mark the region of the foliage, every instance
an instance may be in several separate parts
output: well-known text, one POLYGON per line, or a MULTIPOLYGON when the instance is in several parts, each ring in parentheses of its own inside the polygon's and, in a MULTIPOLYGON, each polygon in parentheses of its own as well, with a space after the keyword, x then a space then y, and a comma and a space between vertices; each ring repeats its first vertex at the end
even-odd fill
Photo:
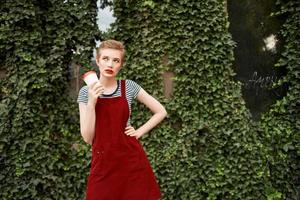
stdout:
MULTIPOLYGON (((166 106, 169 116, 161 125, 142 139, 164 195, 164 199, 275 199, 299 199, 299 139, 299 96, 299 66, 300 62, 299 49, 299 4, 294 1, 277 1, 282 8, 280 14, 288 17, 281 34, 285 39, 285 49, 277 65, 288 69, 288 74, 279 84, 288 83, 289 89, 286 97, 276 103, 263 117, 260 123, 254 123, 241 95, 241 85, 233 80, 234 74, 232 69, 234 44, 228 31, 228 22, 225 1, 221 0, 195 1, 113 0, 101 0, 102 6, 112 6, 116 20, 111 30, 101 36, 123 40, 127 49, 126 65, 122 71, 121 78, 129 78, 134 80, 166 106), (174 89, 172 99, 165 99, 163 92, 163 80, 162 75, 166 72, 174 72, 174 89)), ((68 92, 68 67, 71 61, 80 61, 87 69, 95 37, 99 34, 95 27, 96 2, 89 0, 48 0, 38 1, 6 1, 1 5, 0 28, 0 68, 6 70, 6 78, 1 80, 0 163, 0 199, 83 199, 90 156, 89 147, 83 144, 79 134, 79 126, 77 104, 69 101, 68 92)), ((133 107, 132 121, 137 128, 149 118, 149 111, 142 106, 138 105, 133 107)))
POLYGON ((286 83, 289 87, 287 95, 281 100, 276 102, 268 113, 265 114, 261 122, 261 125, 266 153, 268 168, 267 178, 271 181, 271 186, 282 194, 283 199, 300 199, 300 75, 300 31, 299 33, 300 25, 300 3, 297 1, 288 1, 288 2, 280 0, 276 2, 281 6, 281 11, 276 15, 285 15, 287 19, 283 26, 281 33, 285 40, 285 49, 283 50, 281 58, 276 65, 276 67, 282 67, 286 68, 288 72, 286 77, 278 83, 278 85, 286 83))
MULTIPOLYGON (((260 123, 253 122, 241 96, 240 85, 231 79, 234 75, 231 68, 233 57, 233 50, 234 46, 228 32, 228 22, 224 1, 215 0, 198 2, 182 1, 176 2, 143 0, 145 1, 115 1, 113 7, 117 20, 113 27, 111 36, 125 42, 127 49, 127 67, 124 71, 124 76, 132 78, 166 104, 170 116, 162 126, 143 140, 150 157, 166 199, 299 199, 299 79, 298 75, 299 57, 299 11, 299 4, 292 1, 286 4, 279 2, 282 6, 282 14, 287 14, 288 20, 285 25, 282 34, 286 41, 286 50, 277 66, 287 67, 289 72, 285 80, 290 86, 288 95, 274 105, 270 112, 266 114, 260 123), (173 96, 171 100, 163 98, 162 74, 168 71, 175 72, 175 87, 173 96)), ((137 126, 149 116, 143 111, 144 108, 138 107, 133 114, 137 126)))
POLYGON ((68 94, 69 66, 72 60, 88 61, 91 55, 97 30, 95 25, 96 13, 96 2, 89 0, 71 0, 67 1, 49 0, 37 1, 33 0, 25 1, 15 1, 9 0, 1 3, 0 30, 0 65, 6 72, 6 78, 1 81, 1 93, 0 150, 1 154, 0 177, 1 186, 0 191, 0 199, 6 200, 21 199, 84 199, 85 180, 88 172, 88 149, 81 144, 76 142, 81 140, 78 130, 77 107, 75 103, 70 101, 68 94))
MULTIPOLYGON (((133 79, 139 83, 148 91, 165 104, 169 113, 169 117, 162 125, 143 140, 157 175, 165 199, 260 199, 265 195, 262 176, 263 170, 261 149, 262 145, 257 137, 248 111, 242 98, 240 85, 233 80, 234 73, 231 67, 233 59, 233 51, 234 45, 228 32, 228 21, 224 1, 179 1, 170 3, 170 1, 146 1, 114 1, 114 12, 117 20, 113 27, 111 37, 124 41, 127 48, 127 64, 124 70, 125 76, 133 79), (163 95, 162 74, 167 71, 175 72, 175 89, 171 100, 165 99, 163 95)), ((133 119, 137 126, 149 116, 140 107, 133 112, 133 119)))

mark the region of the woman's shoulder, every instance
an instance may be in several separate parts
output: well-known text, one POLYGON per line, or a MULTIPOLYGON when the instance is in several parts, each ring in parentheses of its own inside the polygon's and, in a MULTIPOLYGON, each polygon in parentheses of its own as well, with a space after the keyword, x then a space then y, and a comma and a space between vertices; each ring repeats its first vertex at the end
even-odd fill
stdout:
POLYGON ((141 88, 141 86, 139 84, 132 80, 128 79, 126 79, 126 93, 133 98, 136 98, 141 88))
POLYGON ((125 81, 126 85, 126 87, 133 88, 137 88, 139 90, 141 87, 138 83, 130 79, 126 79, 125 81))
POLYGON ((89 86, 85 85, 84 86, 83 85, 79 91, 79 94, 83 93, 87 93, 88 89, 88 87, 89 86))
POLYGON ((88 94, 88 86, 84 85, 86 86, 81 87, 81 90, 80 88, 78 96, 81 97, 86 97, 88 94))
POLYGON ((88 88, 86 85, 82 87, 81 88, 79 91, 78 97, 77 100, 78 103, 87 103, 88 99, 88 88))
POLYGON ((126 85, 140 85, 138 83, 130 79, 125 79, 126 85))

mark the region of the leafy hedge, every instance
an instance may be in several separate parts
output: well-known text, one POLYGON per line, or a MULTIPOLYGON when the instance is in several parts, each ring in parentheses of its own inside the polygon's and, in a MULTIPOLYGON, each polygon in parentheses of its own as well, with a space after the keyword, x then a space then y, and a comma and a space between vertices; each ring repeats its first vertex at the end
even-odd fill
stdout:
MULTIPOLYGON (((234 45, 228 31, 228 22, 225 1, 215 0, 195 2, 181 0, 177 2, 144 0, 138 1, 114 1, 113 8, 117 20, 112 29, 110 37, 114 37, 125 42, 127 49, 127 65, 124 70, 125 77, 134 79, 166 105, 170 116, 161 126, 143 140, 150 157, 166 199, 299 199, 299 79, 298 75, 299 61, 299 11, 299 4, 294 1, 285 2, 277 2, 282 8, 281 14, 286 14, 288 19, 281 34, 286 40, 286 50, 278 65, 288 69, 289 73, 285 80, 290 85, 288 95, 282 100, 278 101, 272 110, 266 114, 260 123, 253 122, 241 96, 240 84, 233 80, 234 73, 232 69, 234 45), (162 74, 170 71, 175 73, 175 88, 171 101, 163 97, 162 74)), ((137 126, 149 116, 139 106, 132 115, 137 126)))
MULTIPOLYGON (((299 4, 294 1, 277 1, 282 7, 280 14, 286 15, 288 19, 283 27, 282 34, 286 41, 284 51, 277 67, 287 67, 288 74, 283 81, 289 84, 288 95, 275 104, 269 112, 265 114, 260 123, 253 122, 241 94, 241 85, 233 79, 234 73, 232 69, 234 44, 228 31, 228 22, 225 0, 191 1, 116 0, 112 1, 102 0, 102 6, 112 5, 117 20, 110 31, 104 35, 124 41, 127 50, 126 65, 122 71, 121 78, 129 78, 136 81, 157 98, 166 106, 169 116, 160 126, 142 139, 166 199, 299 199, 299 61, 299 4), (167 71, 175 74, 173 95, 171 99, 164 98, 162 75, 167 71)), ((97 32, 95 27, 96 3, 88 0, 82 1, 77 0, 61 1, 50 0, 36 1, 21 2, 7 1, 1 6, 0 47, 0 67, 8 72, 6 78, 1 80, 0 163, 0 199, 83 199, 90 155, 89 149, 82 141, 79 134, 79 125, 77 104, 70 101, 68 95, 68 66, 72 60, 83 62, 88 62, 97 32)), ((150 114, 142 105, 134 106, 132 121, 136 127, 146 121, 150 114)))
POLYGON ((51 0, 37 1, 33 0, 21 1, 1 1, 0 12, 0 67, 6 71, 6 78, 1 81, 1 98, 0 111, 1 115, 0 128, 0 162, 0 199, 6 200, 21 199, 84 199, 85 180, 88 170, 88 165, 86 151, 80 151, 80 145, 74 142, 80 141, 77 104, 71 102, 68 94, 69 68, 71 61, 78 60, 87 61, 91 55, 94 44, 94 37, 97 32, 96 25, 96 2, 76 0, 69 1, 51 0))
POLYGON ((289 87, 287 95, 281 100, 276 102, 268 113, 265 114, 261 122, 261 130, 263 134, 264 144, 266 152, 267 166, 266 176, 273 186, 268 189, 284 199, 300 199, 300 31, 300 1, 284 1, 278 0, 277 3, 281 6, 281 10, 275 15, 285 15, 287 19, 283 26, 281 33, 285 41, 285 47, 282 53, 281 59, 278 62, 275 67, 281 67, 286 68, 288 72, 286 77, 278 83, 278 85, 286 83, 289 87))
MULTIPOLYGON (((163 125, 143 140, 146 147, 159 180, 165 199, 258 199, 264 197, 264 192, 262 175, 263 171, 261 148, 261 144, 257 137, 251 121, 249 113, 242 98, 240 85, 233 80, 234 73, 232 67, 234 45, 228 31, 228 22, 224 1, 210 0, 212 1, 180 1, 176 2, 162 1, 126 1, 125 6, 123 1, 114 1, 114 12, 117 20, 113 27, 112 36, 123 41, 127 47, 127 64, 125 68, 126 77, 134 79, 166 105, 170 116, 163 125), (172 99, 168 100, 163 97, 162 74, 168 71, 175 72, 175 87, 172 99), (162 63, 162 58, 168 61, 162 63)), ((138 108, 133 114, 133 121, 140 122, 147 118, 147 115, 138 108)))

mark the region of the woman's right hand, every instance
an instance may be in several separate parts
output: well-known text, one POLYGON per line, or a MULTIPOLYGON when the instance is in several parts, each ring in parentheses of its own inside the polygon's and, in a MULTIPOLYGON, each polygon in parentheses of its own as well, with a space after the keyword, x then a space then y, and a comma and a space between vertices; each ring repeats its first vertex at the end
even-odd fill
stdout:
POLYGON ((97 102, 97 100, 100 95, 103 94, 104 90, 104 88, 102 84, 101 85, 100 81, 98 81, 92 84, 88 87, 88 102, 93 104, 94 106, 97 102))

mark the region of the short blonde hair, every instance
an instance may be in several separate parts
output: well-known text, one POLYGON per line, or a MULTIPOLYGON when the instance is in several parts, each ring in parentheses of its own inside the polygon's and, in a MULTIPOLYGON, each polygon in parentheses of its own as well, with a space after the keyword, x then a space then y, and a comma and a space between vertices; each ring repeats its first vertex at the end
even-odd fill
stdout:
POLYGON ((125 58, 125 48, 122 42, 115 40, 109 39, 111 40, 106 40, 101 42, 100 46, 97 48, 96 52, 97 58, 99 58, 101 53, 101 50, 104 49, 113 49, 121 51, 122 55, 122 63, 124 62, 125 58))

